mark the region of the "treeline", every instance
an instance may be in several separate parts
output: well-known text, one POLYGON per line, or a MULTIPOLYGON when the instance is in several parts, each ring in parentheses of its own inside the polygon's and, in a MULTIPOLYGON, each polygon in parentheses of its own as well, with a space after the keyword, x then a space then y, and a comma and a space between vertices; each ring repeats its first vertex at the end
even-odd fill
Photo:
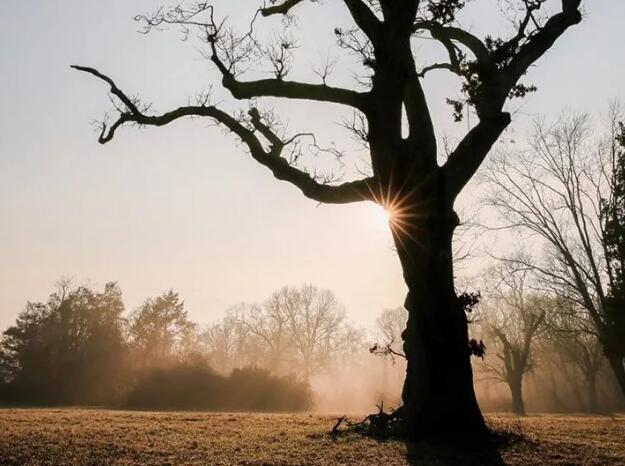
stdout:
POLYGON ((308 378, 348 348, 352 330, 345 320, 344 311, 331 293, 308 286, 297 289, 286 288, 276 293, 264 305, 236 307, 221 323, 203 329, 191 321, 177 293, 170 291, 146 300, 140 307, 129 313, 125 312, 121 291, 115 283, 108 283, 100 293, 88 286, 79 286, 63 281, 45 303, 28 303, 13 325, 4 332, 0 344, 0 397, 3 402, 54 405, 104 405, 141 408, 239 410, 298 410, 311 408, 313 400, 308 378))
MULTIPOLYGON (((311 409, 315 400, 318 409, 364 411, 383 399, 387 406, 397 406, 405 369, 401 336, 408 314, 402 307, 382 311, 371 332, 356 329, 347 322, 344 310, 331 292, 310 286, 280 289, 263 303, 233 306, 218 323, 202 327, 190 320, 179 294, 169 291, 148 300, 131 312, 126 312, 118 285, 109 282, 102 291, 62 281, 46 303, 28 303, 13 325, 4 332, 0 345, 0 402, 36 405, 100 405, 138 409, 188 409, 270 411, 311 409)), ((536 274, 517 270, 512 263, 503 261, 480 276, 483 291, 480 301, 471 314, 471 335, 486 345, 484 359, 474 358, 475 383, 482 408, 493 411, 574 412, 604 413, 623 409, 623 398, 603 350, 583 310, 562 297, 539 290, 536 274)))
POLYGON ((474 361, 475 377, 482 404, 490 410, 510 410, 523 416, 527 411, 584 412, 596 414, 622 410, 624 399, 617 380, 601 345, 584 310, 564 297, 540 290, 541 281, 528 269, 518 270, 513 263, 504 261, 488 270, 484 278, 486 295, 473 315, 472 333, 486 343, 486 357, 474 361))
MULTIPOLYGON (((496 153, 484 172, 485 190, 484 205, 499 217, 493 230, 513 233, 521 246, 499 254, 503 264, 496 275, 499 286, 491 288, 490 296, 499 312, 485 312, 487 330, 495 342, 502 365, 494 371, 509 384, 514 399, 515 411, 524 412, 521 391, 524 373, 531 373, 534 367, 552 365, 560 377, 552 382, 553 402, 559 405, 571 398, 583 399, 589 411, 600 410, 598 392, 608 390, 613 384, 607 382, 603 372, 611 372, 610 378, 618 382, 621 396, 625 396, 625 125, 625 106, 614 100, 601 126, 587 114, 564 114, 552 123, 537 119, 524 150, 504 147, 496 153), (540 348, 540 354, 554 356, 532 357, 531 345, 540 348)), ((534 371, 541 386, 555 373, 534 371)))
MULTIPOLYGON (((486 411, 510 411, 520 415, 533 412, 580 413, 599 414, 624 411, 625 400, 598 338, 591 331, 592 327, 581 310, 565 300, 543 292, 536 291, 536 285, 529 273, 511 272, 509 264, 504 263, 491 267, 481 278, 485 286, 479 302, 471 313, 470 333, 478 345, 483 344, 484 356, 473 358, 474 380, 480 406, 486 411)), ((405 371, 401 335, 406 323, 407 312, 400 307, 386 310, 377 319, 373 338, 376 343, 371 349, 376 355, 383 357, 391 373, 378 373, 384 377, 400 376, 405 371)), ((385 393, 385 400, 396 401, 389 393, 385 393)))
POLYGON ((310 284, 298 288, 286 287, 276 292, 262 304, 240 304, 229 309, 223 319, 205 329, 199 336, 204 350, 219 371, 226 372, 241 366, 255 366, 265 368, 276 374, 291 374, 307 382, 324 370, 341 368, 352 363, 353 357, 358 354, 362 355, 367 346, 364 332, 355 328, 347 321, 344 309, 331 291, 318 289, 310 284))

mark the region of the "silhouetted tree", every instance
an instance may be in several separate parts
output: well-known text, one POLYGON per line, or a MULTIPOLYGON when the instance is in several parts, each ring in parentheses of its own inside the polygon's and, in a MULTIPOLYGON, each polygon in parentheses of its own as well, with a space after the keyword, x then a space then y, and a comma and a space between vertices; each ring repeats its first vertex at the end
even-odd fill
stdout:
POLYGON ((205 51, 222 76, 222 84, 236 99, 248 100, 249 111, 233 116, 200 95, 196 105, 188 105, 160 114, 151 113, 150 108, 120 89, 111 78, 92 68, 74 66, 106 82, 117 102, 118 117, 111 125, 103 124, 99 142, 108 143, 122 125, 162 126, 184 117, 208 117, 239 137, 254 160, 267 168, 278 179, 289 182, 316 202, 340 204, 368 200, 381 204, 392 213, 391 228, 409 292, 404 305, 410 315, 403 335, 408 367, 403 396, 404 408, 396 413, 404 418, 404 427, 411 437, 456 440, 487 440, 487 430, 475 398, 470 361, 467 319, 453 287, 452 236, 460 221, 453 208, 456 197, 478 169, 490 149, 511 121, 510 114, 503 109, 507 99, 522 96, 535 89, 518 81, 569 27, 581 22, 580 0, 561 0, 561 10, 551 16, 543 15, 545 1, 509 0, 510 11, 520 11, 515 30, 507 39, 490 35, 482 39, 458 25, 457 18, 466 4, 461 0, 342 0, 355 25, 334 30, 339 48, 355 54, 367 73, 360 81, 366 90, 354 90, 328 85, 328 66, 318 74, 322 81, 317 84, 287 81, 296 44, 285 36, 269 47, 259 46, 254 34, 257 18, 275 15, 291 16, 306 0, 271 1, 256 12, 249 32, 237 35, 215 19, 213 6, 203 2, 158 11, 155 15, 138 17, 147 31, 167 24, 179 25, 186 34, 195 29, 206 44, 205 51), (290 135, 276 124, 276 114, 258 110, 256 99, 268 97, 320 101, 348 106, 355 111, 350 128, 369 146, 372 177, 335 185, 330 178, 310 174, 297 165, 305 137, 315 141, 308 132, 290 135), (422 86, 425 75, 438 69, 453 73, 462 81, 463 98, 450 100, 458 119, 466 103, 477 113, 477 123, 456 146, 442 165, 438 163, 436 134, 422 86), (450 56, 447 62, 416 66, 411 43, 421 38, 433 39, 450 56), (252 60, 256 65, 265 59, 275 77, 257 80, 241 80, 241 73, 252 60), (407 136, 401 129, 406 120, 407 136))
POLYGON ((553 126, 537 120, 530 142, 529 151, 499 155, 491 166, 486 178, 492 188, 488 202, 501 213, 507 227, 521 229, 536 238, 542 239, 546 247, 543 259, 535 261, 528 257, 510 259, 520 269, 531 269, 539 275, 544 288, 556 295, 566 298, 574 305, 585 309, 592 326, 625 395, 625 307, 622 300, 623 260, 624 247, 622 226, 623 218, 623 150, 622 127, 617 123, 623 116, 620 106, 616 103, 610 110, 610 124, 607 138, 597 141, 598 132, 593 128, 587 115, 564 115, 553 126))
POLYGON ((612 135, 614 142, 610 147, 608 162, 609 189, 606 195, 600 199, 601 211, 600 215, 604 233, 601 239, 606 261, 605 268, 608 278, 607 294, 604 299, 604 326, 600 336, 607 358, 618 380, 622 390, 625 395, 625 243, 625 125, 620 121, 617 128, 613 125, 612 135))
POLYGON ((547 339, 551 344, 552 350, 558 354, 561 368, 572 365, 574 369, 574 377, 581 380, 586 392, 586 410, 591 413, 596 413, 600 412, 597 389, 600 372, 605 363, 605 359, 602 347, 584 310, 574 307, 569 301, 562 300, 556 302, 546 319, 547 339))
POLYGON ((488 352, 499 359, 499 363, 484 362, 485 367, 499 380, 507 384, 512 395, 512 410, 519 415, 526 415, 523 397, 523 376, 534 368, 534 350, 533 345, 544 323, 545 316, 546 298, 528 292, 528 273, 512 272, 505 264, 493 270, 496 282, 490 293, 492 297, 486 302, 482 325, 486 333, 492 337, 488 352))
POLYGON ((57 292, 52 294, 47 303, 28 303, 25 310, 18 316, 16 323, 5 331, 1 342, 3 371, 9 386, 10 398, 21 402, 59 404, 86 403, 108 403, 114 401, 122 388, 126 356, 126 347, 123 335, 123 304, 121 300, 121 292, 115 283, 106 284, 103 292, 99 293, 85 286, 74 288, 68 281, 60 282, 57 292))

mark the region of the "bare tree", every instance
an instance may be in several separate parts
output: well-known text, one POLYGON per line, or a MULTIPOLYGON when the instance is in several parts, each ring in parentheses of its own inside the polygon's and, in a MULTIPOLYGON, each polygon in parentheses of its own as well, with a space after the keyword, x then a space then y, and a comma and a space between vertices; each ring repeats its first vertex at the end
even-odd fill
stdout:
POLYGON ((254 351, 264 355, 264 366, 275 373, 281 373, 287 358, 291 357, 289 353, 292 347, 292 343, 288 323, 288 314, 280 304, 278 293, 274 293, 271 298, 262 305, 241 306, 238 312, 230 314, 246 334, 248 339, 256 340, 256 344, 251 345, 254 351))
POLYGON ((499 359, 499 363, 484 362, 484 367, 498 380, 507 384, 511 393, 513 411, 519 415, 525 415, 525 407, 523 397, 523 376, 533 369, 535 364, 533 344, 538 336, 544 322, 546 302, 544 297, 531 293, 528 287, 529 278, 527 273, 512 272, 505 264, 492 270, 495 280, 494 285, 490 291, 491 298, 485 301, 482 326, 486 334, 492 337, 493 343, 489 344, 489 352, 499 359))
POLYGON ((598 399, 597 387, 599 374, 605 363, 605 359, 602 347, 595 335, 588 331, 592 326, 585 311, 565 300, 560 300, 548 315, 546 321, 547 337, 552 345, 552 351, 558 354, 561 367, 570 366, 574 368, 575 375, 583 381, 582 385, 586 390, 586 400, 588 413, 596 413, 600 411, 598 399))
POLYGON ((488 432, 475 398, 471 368, 467 322, 464 310, 456 295, 453 282, 452 237, 459 220, 453 208, 456 197, 471 178, 512 118, 503 108, 508 98, 521 97, 535 88, 519 82, 526 72, 569 28, 581 21, 580 0, 561 0, 558 12, 548 12, 544 1, 508 0, 508 11, 520 13, 509 36, 480 38, 461 26, 457 18, 465 6, 464 0, 341 0, 355 24, 334 30, 339 48, 356 56, 364 69, 356 71, 362 91, 328 85, 325 72, 320 84, 297 82, 286 80, 295 43, 287 38, 277 41, 278 50, 256 45, 256 19, 280 14, 290 18, 299 7, 312 2, 301 0, 273 0, 256 11, 250 30, 238 36, 215 19, 214 7, 204 2, 160 10, 153 15, 138 17, 147 31, 171 24, 180 26, 186 35, 196 30, 205 44, 206 53, 221 75, 221 83, 236 99, 249 101, 249 110, 235 117, 202 97, 196 105, 186 105, 158 115, 120 89, 111 78, 90 67, 74 67, 107 83, 117 103, 118 117, 112 124, 102 124, 99 142, 108 143, 123 125, 162 126, 184 117, 203 117, 213 120, 237 136, 255 161, 266 167, 276 178, 290 183, 315 202, 340 204, 367 200, 381 204, 390 211, 393 236, 409 292, 404 305, 410 315, 403 337, 408 366, 403 395, 404 408, 394 414, 404 420, 403 427, 412 438, 487 441, 488 432), (372 176, 339 184, 331 183, 332 178, 316 176, 297 166, 303 138, 312 138, 308 133, 286 135, 276 123, 273 113, 259 111, 256 100, 267 97, 326 102, 349 107, 355 111, 353 125, 346 124, 369 148, 372 176), (462 82, 463 98, 449 99, 459 119, 464 105, 470 105, 477 115, 477 122, 459 142, 444 163, 439 165, 436 134, 422 85, 424 79, 437 69, 452 73, 462 82), (423 43, 439 45, 450 58, 446 62, 416 65, 412 44, 419 39, 432 39, 423 43), (274 78, 254 80, 241 79, 248 63, 265 59, 274 71, 274 78), (402 135, 403 119, 407 122, 408 135, 402 135))
POLYGON ((234 368, 253 365, 267 369, 277 374, 296 375, 309 382, 311 378, 332 365, 340 363, 339 359, 349 356, 363 349, 361 333, 346 321, 344 309, 329 290, 320 290, 310 284, 297 288, 285 287, 273 293, 271 297, 261 305, 240 304, 228 310, 226 316, 221 322, 210 327, 202 334, 202 340, 213 363, 226 373, 234 368))
POLYGON ((249 341, 248 333, 238 320, 235 313, 231 310, 220 322, 210 325, 201 332, 199 339, 202 350, 207 356, 212 367, 228 375, 234 368, 252 366, 258 363, 258 349, 254 343, 249 341))
POLYGON ((557 296, 562 296, 586 311, 587 317, 580 328, 594 335, 600 342, 625 395, 625 349, 622 343, 625 332, 625 311, 622 306, 612 307, 621 274, 619 262, 610 260, 609 236, 612 217, 607 215, 606 207, 620 202, 615 178, 624 153, 618 137, 622 129, 617 122, 624 116, 620 106, 616 104, 611 107, 607 137, 597 140, 597 133, 587 115, 563 115, 554 125, 548 125, 543 121, 537 121, 530 142, 529 150, 508 154, 500 153, 491 166, 485 178, 491 188, 487 202, 501 213, 503 223, 499 228, 511 228, 526 232, 544 248, 543 259, 535 261, 529 256, 510 259, 519 270, 532 270, 540 275, 543 288, 557 296))
POLYGON ((345 311, 332 292, 325 290, 320 290, 311 285, 304 285, 299 289, 285 287, 274 296, 278 305, 283 311, 287 317, 287 323, 292 344, 292 348, 295 353, 297 363, 300 367, 300 373, 307 382, 313 375, 329 364, 334 355, 340 354, 349 341, 351 334, 346 328, 345 311))
POLYGON ((406 310, 402 307, 398 307, 391 309, 385 309, 376 320, 374 333, 375 343, 369 350, 372 354, 386 356, 390 356, 391 360, 395 363, 395 357, 406 358, 402 351, 401 345, 402 333, 406 326, 406 322, 408 317, 406 310))

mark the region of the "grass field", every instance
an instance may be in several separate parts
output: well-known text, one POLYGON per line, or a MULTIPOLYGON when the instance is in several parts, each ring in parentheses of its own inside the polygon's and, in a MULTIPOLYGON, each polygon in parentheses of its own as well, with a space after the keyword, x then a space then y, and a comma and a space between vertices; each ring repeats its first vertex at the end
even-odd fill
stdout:
MULTIPOLYGON (((333 439, 328 433, 334 421, 332 416, 312 415, 173 413, 161 413, 74 409, 0 409, 0 464, 20 466, 35 465, 348 465, 376 465, 459 464, 458 460, 433 460, 431 454, 421 445, 408 445, 395 441, 382 442, 350 435, 333 439)), ((625 417, 532 416, 520 420, 503 416, 491 416, 491 422, 525 434, 527 441, 512 445, 499 452, 504 464, 614 465, 625 464, 625 417)), ((477 464, 474 459, 467 463, 477 464)))

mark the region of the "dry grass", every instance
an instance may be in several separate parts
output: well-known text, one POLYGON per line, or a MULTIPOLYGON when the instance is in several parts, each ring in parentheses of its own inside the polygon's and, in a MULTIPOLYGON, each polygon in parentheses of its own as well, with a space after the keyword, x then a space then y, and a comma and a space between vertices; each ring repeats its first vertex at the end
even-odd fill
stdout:
MULTIPOLYGON (((421 445, 408 446, 412 456, 407 460, 407 445, 394 441, 380 442, 354 436, 342 437, 334 440, 327 434, 333 423, 333 417, 316 415, 219 414, 197 413, 162 413, 72 409, 0 409, 0 465, 36 465, 308 465, 377 465, 444 464, 433 460, 421 445)), ((521 420, 503 416, 493 416, 492 422, 511 431, 523 431, 528 441, 510 446, 500 452, 505 464, 614 465, 625 464, 625 417, 532 416, 521 420)), ((446 464, 458 464, 457 459, 446 464)))

